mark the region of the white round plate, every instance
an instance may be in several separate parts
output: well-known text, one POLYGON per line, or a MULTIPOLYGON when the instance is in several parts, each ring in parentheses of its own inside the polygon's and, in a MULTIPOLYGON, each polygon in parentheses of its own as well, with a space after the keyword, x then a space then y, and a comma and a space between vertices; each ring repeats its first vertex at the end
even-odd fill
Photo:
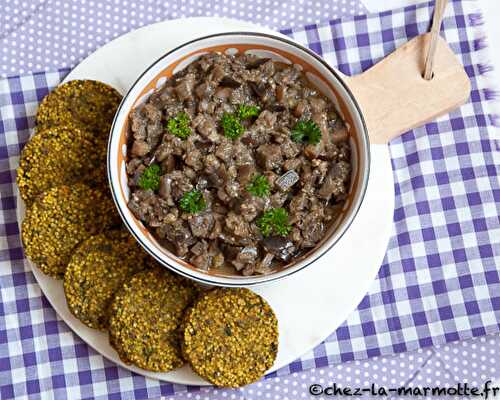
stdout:
MULTIPOLYGON (((369 289, 381 265, 391 232, 394 203, 394 187, 388 145, 371 145, 372 162, 369 182, 364 201, 354 222, 337 244, 314 264, 291 276, 253 289, 267 300, 276 312, 279 322, 280 340, 278 356, 271 371, 285 366, 316 346, 331 334, 357 306, 369 289)), ((65 79, 96 79, 107 83, 125 93, 144 69, 166 52, 189 40, 213 33, 248 30, 270 32, 266 29, 246 22, 219 18, 192 18, 163 22, 145 27, 118 38, 102 47, 79 64, 65 79)), ((61 317, 77 335, 105 357, 125 368, 145 376, 175 383, 194 385, 208 385, 187 366, 169 373, 153 373, 123 363, 109 344, 107 334, 88 328, 71 315, 66 304, 62 283, 45 275, 32 264, 33 272, 44 294, 61 317)), ((24 207, 19 207, 20 221, 24 215, 24 207)))

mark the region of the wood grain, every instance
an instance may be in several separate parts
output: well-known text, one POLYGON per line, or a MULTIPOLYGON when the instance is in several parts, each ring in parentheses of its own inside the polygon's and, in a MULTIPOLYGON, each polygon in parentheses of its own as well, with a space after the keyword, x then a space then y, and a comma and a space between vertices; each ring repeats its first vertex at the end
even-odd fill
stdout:
POLYGON ((429 80, 433 77, 433 70, 436 48, 437 50, 437 42, 442 21, 448 0, 437 0, 435 6, 431 30, 430 33, 431 35, 430 44, 428 47, 423 75, 424 79, 429 80))
POLYGON ((438 37, 436 44, 436 51, 433 68, 434 76, 432 80, 425 80, 422 76, 426 55, 430 40, 430 32, 413 39, 365 72, 353 77, 344 77, 348 86, 359 104, 366 122, 371 143, 387 143, 392 139, 409 130, 422 125, 456 108, 465 102, 469 98, 471 87, 470 81, 462 65, 448 45, 442 38, 438 37))

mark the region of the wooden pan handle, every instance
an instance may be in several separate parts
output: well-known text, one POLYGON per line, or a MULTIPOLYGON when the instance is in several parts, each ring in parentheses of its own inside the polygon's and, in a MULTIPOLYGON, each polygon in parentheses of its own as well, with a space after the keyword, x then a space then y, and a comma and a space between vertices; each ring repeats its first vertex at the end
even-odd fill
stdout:
POLYGON ((345 81, 359 104, 366 122, 371 143, 385 143, 405 132, 450 111, 466 102, 469 97, 471 88, 470 81, 462 65, 445 41, 440 36, 436 43, 436 51, 433 66, 434 77, 426 81, 422 76, 428 47, 430 40, 430 34, 426 33, 413 39, 365 72, 353 77, 345 77, 345 81))
POLYGON ((431 30, 431 37, 427 52, 423 77, 427 80, 431 79, 433 75, 433 66, 436 49, 437 40, 439 36, 439 33, 448 0, 436 0, 431 30))

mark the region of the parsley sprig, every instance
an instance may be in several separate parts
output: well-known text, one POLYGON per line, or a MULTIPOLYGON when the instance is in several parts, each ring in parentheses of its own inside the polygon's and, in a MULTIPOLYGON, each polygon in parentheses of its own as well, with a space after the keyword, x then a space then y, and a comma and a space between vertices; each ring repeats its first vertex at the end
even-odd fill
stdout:
POLYGON ((253 117, 257 117, 260 113, 260 111, 261 111, 259 106, 251 105, 240 104, 238 108, 238 117, 242 120, 248 119, 253 117))
POLYGON ((241 124, 239 118, 234 114, 229 113, 225 112, 221 119, 221 125, 224 131, 224 136, 232 139, 236 139, 243 134, 244 128, 241 124))
POLYGON ((260 197, 268 196, 270 192, 270 185, 268 180, 266 176, 260 175, 256 175, 249 184, 246 189, 247 191, 255 196, 260 197))
POLYGON ((139 176, 138 184, 140 188, 147 190, 147 189, 156 190, 160 187, 160 179, 161 169, 158 164, 152 164, 146 168, 140 177, 139 176))
POLYGON ((240 104, 236 112, 234 113, 224 113, 222 117, 220 122, 224 132, 224 136, 232 139, 236 139, 242 135, 244 131, 244 128, 240 121, 242 121, 259 115, 261 110, 259 106, 240 104))
POLYGON ((192 132, 190 125, 190 120, 189 115, 185 112, 179 112, 175 117, 171 118, 167 122, 167 130, 172 134, 184 140, 189 136, 192 132))
POLYGON ((320 142, 321 136, 321 130, 315 122, 311 120, 305 121, 299 121, 294 127, 291 131, 291 137, 294 142, 302 143, 306 142, 309 144, 316 144, 320 142))
POLYGON ((291 230, 291 226, 288 221, 288 215, 287 211, 283 208, 272 208, 261 215, 258 219, 256 223, 261 232, 264 237, 266 237, 272 234, 282 236, 286 236, 291 230))
POLYGON ((200 191, 196 190, 191 190, 193 191, 186 192, 182 197, 179 202, 179 206, 183 211, 188 213, 195 214, 202 211, 206 208, 206 203, 204 199, 203 195, 200 191))

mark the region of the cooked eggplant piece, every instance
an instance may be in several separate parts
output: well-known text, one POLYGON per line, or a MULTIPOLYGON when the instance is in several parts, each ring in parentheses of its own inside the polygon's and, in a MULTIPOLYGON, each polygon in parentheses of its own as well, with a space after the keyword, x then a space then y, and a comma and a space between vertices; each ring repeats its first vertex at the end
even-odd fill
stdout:
POLYGON ((295 252, 295 247, 292 241, 284 237, 280 236, 272 236, 262 240, 261 243, 263 247, 267 252, 272 254, 283 261, 288 261, 295 252))
POLYGON ((231 88, 235 89, 240 87, 241 85, 241 83, 232 78, 228 76, 226 76, 219 82, 219 86, 231 88))

